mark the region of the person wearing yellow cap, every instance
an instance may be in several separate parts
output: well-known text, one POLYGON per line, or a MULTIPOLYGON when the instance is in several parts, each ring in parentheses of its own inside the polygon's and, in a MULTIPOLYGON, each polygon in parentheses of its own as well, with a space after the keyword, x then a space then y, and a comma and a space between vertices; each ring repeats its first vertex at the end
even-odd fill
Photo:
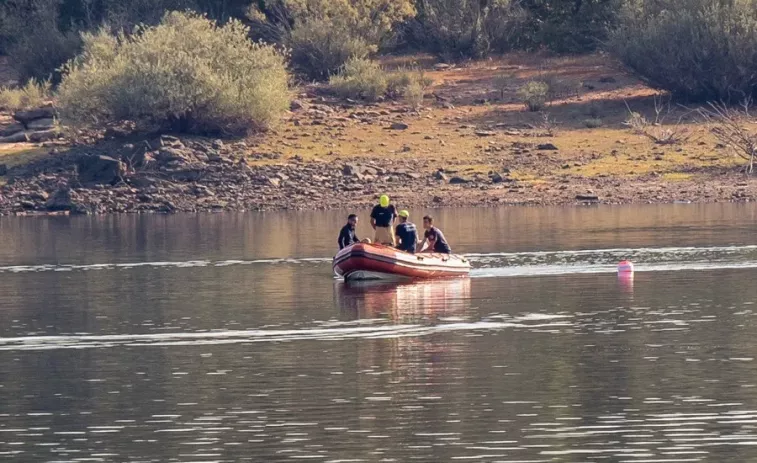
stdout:
POLYGON ((417 235, 417 230, 416 225, 409 221, 409 212, 406 210, 402 210, 398 213, 400 222, 395 229, 395 234, 398 241, 397 248, 400 250, 413 254, 415 253, 418 240, 417 235))
POLYGON ((396 208, 390 202, 388 195, 380 195, 379 204, 374 207, 371 213, 371 224, 375 231, 374 242, 387 245, 395 247, 394 222, 397 216, 396 208))

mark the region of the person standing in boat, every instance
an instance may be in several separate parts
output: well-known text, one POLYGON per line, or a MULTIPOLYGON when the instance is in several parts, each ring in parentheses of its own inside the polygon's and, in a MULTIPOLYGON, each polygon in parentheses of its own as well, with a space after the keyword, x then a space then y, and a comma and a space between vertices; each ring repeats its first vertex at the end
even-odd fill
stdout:
POLYGON ((403 210, 398 213, 400 223, 397 226, 395 230, 395 235, 398 241, 397 248, 400 250, 410 253, 415 253, 418 240, 417 237, 417 230, 415 224, 408 221, 409 213, 407 210, 403 210))
POLYGON ((354 214, 349 214, 347 224, 342 228, 339 234, 338 241, 339 248, 340 250, 357 243, 360 241, 356 234, 356 228, 358 221, 358 217, 354 214))
POLYGON ((444 236, 441 230, 434 226, 433 217, 426 215, 423 219, 423 226, 425 230, 424 236, 424 240, 419 244, 418 249, 419 252, 423 251, 424 245, 429 244, 425 252, 432 252, 449 254, 451 253, 451 249, 444 236))
POLYGON ((397 216, 396 208, 390 202, 388 195, 380 195, 379 204, 374 207, 371 213, 371 225, 375 231, 374 242, 395 247, 394 223, 397 216))

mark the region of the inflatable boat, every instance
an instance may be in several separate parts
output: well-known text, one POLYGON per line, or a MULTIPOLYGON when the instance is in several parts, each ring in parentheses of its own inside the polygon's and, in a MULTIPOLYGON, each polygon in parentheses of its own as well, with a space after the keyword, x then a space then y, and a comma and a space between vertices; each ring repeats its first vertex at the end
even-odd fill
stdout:
POLYGON ((470 271, 470 263, 463 257, 452 254, 426 253, 410 254, 385 245, 359 243, 343 249, 334 257, 333 266, 335 274, 342 277, 347 281, 364 280, 407 280, 467 276, 470 271))

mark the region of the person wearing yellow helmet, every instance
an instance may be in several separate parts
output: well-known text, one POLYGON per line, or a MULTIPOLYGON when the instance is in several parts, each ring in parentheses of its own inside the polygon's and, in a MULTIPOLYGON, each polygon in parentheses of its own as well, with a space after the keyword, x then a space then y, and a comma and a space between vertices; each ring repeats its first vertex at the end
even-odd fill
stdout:
POLYGON ((403 210, 398 213, 400 222, 395 229, 395 235, 398 240, 397 249, 413 254, 416 252, 416 246, 418 242, 416 225, 409 221, 409 213, 407 210, 403 210))
POLYGON ((395 247, 394 222, 397 216, 396 208, 391 204, 388 196, 384 194, 379 197, 379 204, 374 207, 371 213, 371 224, 375 231, 374 242, 395 247))

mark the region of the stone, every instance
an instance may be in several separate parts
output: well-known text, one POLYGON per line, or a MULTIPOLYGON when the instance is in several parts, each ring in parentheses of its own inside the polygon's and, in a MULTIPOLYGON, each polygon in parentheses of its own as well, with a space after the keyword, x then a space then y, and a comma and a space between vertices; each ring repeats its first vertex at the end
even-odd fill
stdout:
POLYGON ((55 117, 55 109, 51 106, 44 107, 30 110, 24 110, 18 111, 14 113, 14 119, 20 122, 25 125, 27 125, 31 122, 40 119, 51 119, 55 117))
POLYGON ((499 173, 495 172, 490 176, 492 183, 501 183, 505 180, 504 179, 499 173))
POLYGON ((363 166, 356 164, 345 164, 343 167, 342 172, 344 176, 350 176, 363 174, 365 169, 363 166))
POLYGON ((447 181, 449 180, 448 176, 442 171, 441 170, 436 172, 433 175, 436 180, 447 181))
POLYGON ((80 157, 77 162, 77 166, 79 179, 82 183, 109 184, 113 184, 121 180, 126 175, 126 165, 121 161, 108 156, 98 155, 99 156, 90 155, 80 157))
POLYGON ((211 197, 215 196, 215 194, 211 189, 206 186, 202 185, 194 185, 192 188, 193 193, 197 196, 200 197, 211 197))
POLYGON ((470 180, 457 176, 453 177, 449 179, 449 184, 465 184, 470 183, 470 180))
POLYGON ((71 211, 77 209, 75 201, 76 195, 69 187, 63 187, 56 190, 45 203, 45 208, 49 211, 71 211))
POLYGON ((496 134, 496 132, 487 130, 478 130, 474 132, 474 134, 480 137, 486 137, 495 136, 496 134))
POLYGON ((0 164, 0 176, 4 176, 8 174, 8 169, 6 164, 0 164))
POLYGON ((32 121, 27 124, 27 128, 30 130, 47 130, 53 128, 55 125, 55 120, 52 118, 45 118, 32 121))
POLYGON ((580 195, 576 195, 575 199, 579 201, 599 201, 599 197, 597 195, 593 194, 578 194, 580 195))
POLYGON ((451 68, 452 67, 450 64, 444 63, 438 63, 434 65, 434 70, 439 71, 447 70, 451 68))
POLYGON ((25 132, 20 132, 12 135, 6 136, 4 137, 0 137, 0 143, 21 143, 29 141, 29 135, 25 132))
POLYGON ((179 138, 174 136, 168 135, 161 135, 159 142, 161 147, 182 148, 183 144, 179 138))
POLYGON ((33 191, 28 194, 28 198, 34 201, 44 202, 48 200, 49 196, 48 193, 42 190, 37 190, 39 191, 33 191))
POLYGON ((290 110, 294 111, 304 109, 305 107, 304 103, 302 101, 298 100, 293 100, 290 104, 290 110))
POLYGON ((37 143, 53 140, 59 138, 59 132, 54 129, 49 130, 39 131, 33 132, 28 135, 29 141, 37 143))
POLYGON ((551 151, 558 150, 558 149, 555 144, 550 143, 546 143, 544 144, 540 144, 537 146, 537 150, 539 150, 546 151, 544 150, 551 151))
POLYGON ((164 164, 175 161, 183 162, 187 162, 189 158, 189 155, 181 149, 169 147, 164 147, 159 150, 155 158, 159 163, 164 164))
POLYGON ((405 123, 400 122, 396 122, 391 124, 389 128, 392 130, 407 130, 409 127, 409 125, 405 123))
POLYGON ((16 134, 25 130, 25 128, 22 124, 18 123, 13 123, 0 128, 0 137, 5 137, 16 134))

